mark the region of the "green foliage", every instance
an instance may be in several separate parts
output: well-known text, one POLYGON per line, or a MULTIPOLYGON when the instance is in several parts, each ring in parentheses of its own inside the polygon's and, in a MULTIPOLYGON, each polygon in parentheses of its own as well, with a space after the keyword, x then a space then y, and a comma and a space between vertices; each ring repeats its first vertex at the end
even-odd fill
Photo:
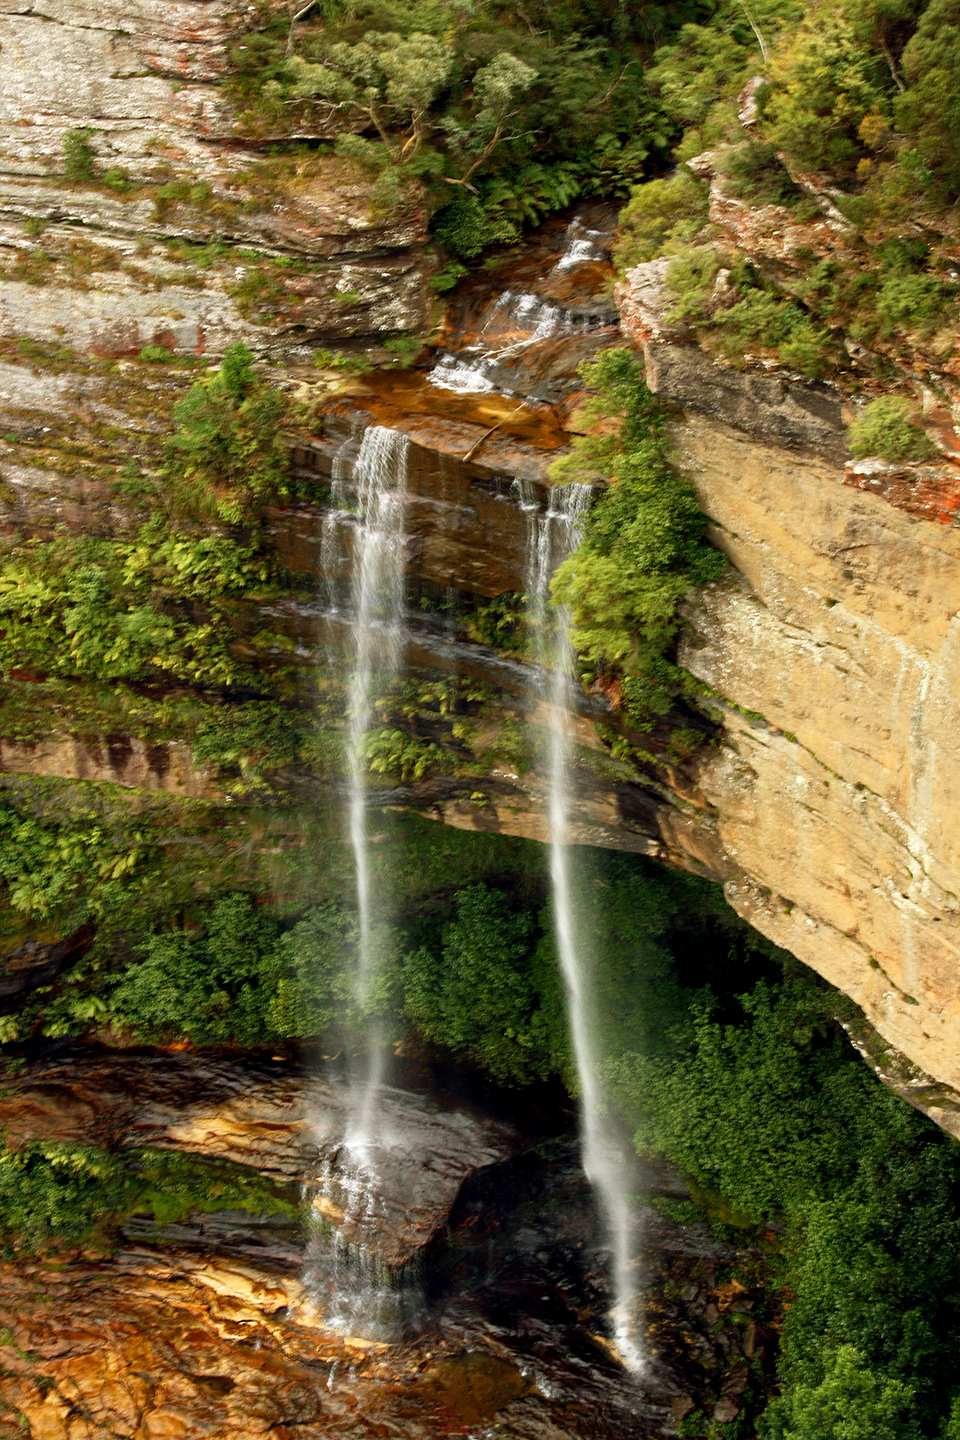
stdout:
POLYGON ((469 259, 487 245, 514 238, 521 226, 569 204, 578 193, 621 194, 639 178, 651 146, 667 141, 641 69, 657 27, 667 30, 696 5, 656 7, 656 18, 638 24, 621 4, 563 5, 536 22, 499 2, 479 10, 458 0, 405 3, 399 0, 359 0, 326 16, 315 6, 286 36, 280 15, 264 8, 232 53, 234 72, 228 82, 246 127, 254 133, 338 131, 336 151, 378 177, 372 202, 376 209, 393 210, 407 201, 409 190, 395 181, 401 170, 428 187, 431 207, 440 212, 435 232, 456 255, 469 259))
POLYGON ((913 1423, 914 1393, 912 1387, 898 1380, 873 1373, 863 1355, 850 1345, 841 1345, 833 1355, 823 1380, 818 1385, 799 1386, 790 1397, 790 1422, 782 1432, 783 1440, 822 1440, 826 1435, 844 1440, 899 1440, 905 1436, 920 1434, 913 1423))
POLYGON ((525 598, 520 592, 504 592, 488 602, 477 605, 462 615, 461 621, 463 628, 469 639, 479 644, 488 645, 502 651, 515 651, 524 648, 524 628, 527 610, 525 598))
POLYGON ((169 364, 174 358, 173 352, 168 347, 161 345, 149 345, 141 349, 137 358, 144 362, 169 364))
POLYGON ((438 212, 431 225, 431 232, 445 247, 456 255, 468 260, 476 257, 487 247, 517 238, 516 226, 503 216, 490 213, 476 194, 464 188, 458 188, 452 201, 438 212))
POLYGON ((384 924, 376 925, 368 940, 368 962, 374 977, 362 1002, 357 989, 357 962, 360 940, 356 914, 329 901, 315 908, 281 938, 281 951, 288 971, 280 981, 267 1018, 272 1032, 287 1037, 309 1037, 337 1028, 356 1026, 366 1019, 385 1015, 392 1007, 397 982, 396 963, 396 938, 384 924))
POLYGON ((708 187, 681 166, 671 179, 652 180, 634 189, 629 202, 619 215, 619 233, 615 251, 615 260, 621 273, 634 265, 648 261, 689 243, 707 223, 708 187))
POLYGON ((769 1437, 872 1433, 908 1440, 933 1431, 960 1377, 956 1358, 960 1324, 954 1298, 960 1277, 960 1249, 952 1220, 960 1193, 960 1160, 955 1145, 879 1083, 850 1048, 834 1017, 845 1002, 820 981, 788 971, 779 983, 763 979, 734 999, 735 970, 716 993, 690 987, 684 1017, 675 1023, 667 1054, 624 1056, 611 1068, 625 1105, 632 1110, 639 1150, 667 1154, 707 1193, 721 1196, 744 1223, 777 1222, 787 1236, 779 1258, 783 1283, 794 1296, 784 1321, 781 1361, 782 1396, 766 1413, 761 1433, 769 1437), (863 1358, 856 1374, 850 1346, 863 1358))
POLYGON ((144 865, 153 847, 148 829, 134 820, 132 825, 110 832, 95 808, 73 815, 59 815, 52 823, 19 811, 12 805, 0 801, 0 878, 6 890, 6 902, 15 913, 39 921, 58 919, 66 930, 79 927, 86 919, 102 917, 118 906, 123 889, 142 884, 144 865))
POLYGON ((121 167, 112 167, 103 173, 100 179, 100 183, 107 188, 121 194, 131 189, 134 183, 126 170, 121 167))
POLYGON ((233 1041, 254 1046, 270 1033, 266 1020, 283 974, 276 923, 258 913, 249 895, 225 896, 213 907, 204 937, 192 938, 183 930, 151 936, 145 945, 141 962, 129 969, 111 996, 111 1009, 118 1020, 146 1038, 164 1040, 184 1035, 200 1044, 233 1041))
POLYGON ((383 342, 384 348, 393 358, 395 364, 402 368, 406 368, 414 362, 423 349, 424 344, 423 337, 417 335, 402 334, 389 337, 383 342))
POLYGON ((105 1231, 127 1213, 151 1213, 161 1224, 186 1220, 192 1210, 246 1209, 259 1214, 295 1215, 296 1206, 260 1175, 241 1166, 162 1151, 138 1150, 110 1151, 68 1142, 36 1142, 19 1151, 0 1149, 0 1235, 15 1251, 29 1253, 44 1249, 53 1240, 106 1239, 105 1231))
POLYGON ((771 65, 771 84, 764 111, 764 138, 775 150, 784 150, 802 167, 852 176, 864 151, 858 132, 865 115, 884 104, 886 86, 880 59, 865 49, 856 28, 839 4, 810 5, 801 25, 771 65))
POLYGON ((818 328, 799 302, 772 286, 764 283, 750 265, 741 260, 721 277, 722 254, 713 246, 694 246, 680 252, 667 268, 667 285, 675 300, 666 317, 670 322, 691 324, 705 347, 720 354, 736 366, 742 366, 748 354, 773 353, 780 363, 813 379, 826 374, 835 358, 828 331, 818 328), (718 293, 720 279, 726 280, 718 293))
POLYGON ((746 201, 758 205, 796 206, 803 194, 791 179, 772 146, 762 141, 750 140, 744 145, 735 148, 725 166, 725 172, 737 194, 746 201))
POLYGON ((890 461, 905 460, 919 461, 936 457, 939 452, 920 427, 914 423, 910 402, 901 397, 886 395, 867 404, 851 425, 849 433, 850 447, 855 456, 875 455, 890 461))
POLYGON ((439 945, 423 946, 404 959, 402 972, 405 1012, 421 1034, 467 1057, 502 1083, 517 1084, 550 1075, 563 1052, 563 1011, 555 965, 548 945, 535 946, 533 923, 527 913, 512 914, 503 895, 480 884, 457 892, 457 917, 443 928, 439 945))
POLYGON ((64 168, 67 179, 75 183, 92 183, 96 177, 96 154, 89 141, 93 132, 87 129, 73 129, 65 133, 63 150, 64 168))
POLYGON ((734 98, 750 75, 750 48, 744 44, 744 26, 732 25, 688 24, 681 27, 673 43, 659 48, 647 73, 648 84, 657 95, 665 112, 680 129, 695 131, 698 149, 720 138, 707 129, 707 123, 722 100, 734 98))
POLYGON ((942 203, 953 203, 960 194, 960 160, 957 153, 956 138, 960 124, 960 6, 956 0, 932 0, 924 8, 915 32, 903 50, 901 64, 907 88, 896 96, 893 109, 896 125, 914 139, 916 154, 922 165, 914 171, 915 178, 933 199, 942 203))
POLYGON ((466 267, 454 261, 449 261, 430 277, 428 284, 435 294, 442 294, 454 288, 462 276, 468 273, 466 267))
POLYGON ((551 469, 553 479, 604 482, 607 488, 586 517, 579 551, 559 567, 552 584, 552 599, 571 613, 571 641, 587 660, 630 677, 647 678, 646 693, 634 686, 634 718, 644 724, 652 714, 666 714, 677 688, 667 656, 679 626, 678 607, 691 588, 720 576, 724 558, 704 541, 704 520, 691 485, 670 467, 660 410, 646 386, 636 354, 626 349, 611 349, 581 367, 583 378, 599 393, 586 412, 588 420, 620 419, 619 433, 577 438, 572 454, 551 469))
POLYGON ((27 541, 0 566, 0 670, 27 668, 51 675, 137 680, 161 675, 204 685, 227 686, 250 679, 248 670, 231 656, 236 634, 227 617, 233 597, 260 589, 270 577, 270 562, 255 549, 217 535, 187 536, 169 532, 160 520, 147 523, 133 542, 63 536, 55 542, 27 541))
POLYGON ((257 379, 253 369, 253 357, 242 341, 227 349, 217 374, 199 382, 173 407, 174 432, 166 444, 166 473, 177 500, 188 513, 214 514, 234 525, 256 519, 262 507, 289 494, 289 456, 283 433, 286 403, 279 391, 257 379))
POLYGON ((342 351, 335 352, 325 349, 314 351, 313 362, 318 368, 336 370, 348 375, 365 373, 374 367, 368 359, 362 354, 348 354, 342 351))
POLYGON ((425 774, 436 769, 445 759, 443 749, 438 745, 395 729, 375 729, 364 737, 362 751, 366 765, 373 774, 398 777, 402 782, 421 779, 425 774))
POLYGON ((65 1239, 79 1239, 101 1218, 121 1208, 125 1195, 125 1175, 122 1161, 105 1151, 70 1143, 43 1142, 30 1145, 24 1151, 0 1150, 0 1221, 5 1239, 19 1249, 33 1251, 55 1236, 65 1239))

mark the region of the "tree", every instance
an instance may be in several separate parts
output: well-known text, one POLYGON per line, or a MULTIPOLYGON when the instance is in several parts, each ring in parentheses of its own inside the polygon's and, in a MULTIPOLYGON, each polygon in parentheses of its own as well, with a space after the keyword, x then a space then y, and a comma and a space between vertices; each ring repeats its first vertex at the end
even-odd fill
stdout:
POLYGON ((915 1391, 901 1381, 872 1371, 865 1357, 850 1345, 842 1345, 832 1354, 824 1379, 817 1385, 809 1384, 798 1386, 790 1396, 790 1419, 782 1432, 783 1440, 870 1440, 907 1440, 911 1436, 920 1437, 912 1418, 915 1391))
POLYGON ((373 125, 395 164, 412 159, 421 148, 427 133, 427 114, 451 75, 455 54, 453 44, 416 31, 406 38, 395 32, 383 33, 371 32, 357 44, 338 42, 330 45, 319 62, 313 64, 296 55, 290 63, 295 76, 292 98, 313 100, 333 112, 344 111, 373 125), (399 128, 402 136, 398 139, 389 132, 399 128))
POLYGON ((924 188, 933 191, 933 198, 943 203, 953 203, 960 194, 960 153, 955 139, 960 130, 960 0, 933 0, 922 16, 915 34, 903 50, 901 61, 907 88, 895 100, 894 111, 897 125, 915 140, 916 152, 927 172, 917 177, 926 181, 924 188))
POLYGON ((263 503, 288 493, 289 455, 282 431, 287 405, 279 391, 257 379, 253 369, 253 355, 241 341, 226 350, 221 366, 213 377, 199 381, 173 409, 174 432, 166 446, 166 473, 178 503, 188 511, 205 515, 212 513, 229 522, 240 523, 255 519, 263 503))

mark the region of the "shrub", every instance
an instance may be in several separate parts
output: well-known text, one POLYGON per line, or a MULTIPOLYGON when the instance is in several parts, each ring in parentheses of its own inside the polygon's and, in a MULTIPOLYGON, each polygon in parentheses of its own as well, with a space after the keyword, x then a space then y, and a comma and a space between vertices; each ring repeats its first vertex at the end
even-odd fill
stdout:
POLYGON ((477 257, 486 247, 516 239, 518 227, 502 217, 488 213, 477 196, 463 187, 457 187, 453 200, 436 214, 431 225, 431 233, 454 255, 467 260, 477 257))
POLYGON ((245 1045, 256 1045, 269 1034, 266 1018, 282 974, 276 923, 260 914, 249 896, 240 894, 225 897, 212 908, 205 936, 195 939, 182 929, 153 936, 145 943, 142 960, 128 971, 110 997, 114 1014, 137 1032, 149 1038, 163 1040, 185 1035, 200 1044, 235 1040, 245 1045))
POLYGON ((457 917, 443 928, 439 947, 424 946, 406 957, 402 967, 405 1013, 423 1036, 466 1056, 502 1083, 517 1084, 548 1076, 558 1065, 558 1049, 562 1049, 563 1010, 551 948, 536 946, 533 923, 529 915, 511 913, 500 893, 479 884, 457 892, 457 917))
POLYGON ((94 181, 96 174, 96 155, 90 143, 91 131, 86 129, 75 129, 67 132, 64 138, 63 155, 65 172, 67 179, 77 183, 88 183, 94 181))
POLYGON ((741 198, 754 204, 765 205, 794 206, 803 199, 803 192, 797 187, 780 161, 773 147, 761 141, 751 140, 744 145, 736 147, 726 163, 726 174, 733 183, 732 187, 741 198))
POLYGON ((581 548, 558 568, 552 584, 552 598, 571 612, 571 641, 586 659, 630 678, 648 676, 644 702, 633 710, 633 719, 645 724, 651 713, 667 713, 677 686, 665 683, 667 675, 677 678, 667 658, 679 625, 678 606, 692 587, 719 577, 726 561, 704 539, 705 522, 692 486, 669 465, 661 411, 646 385, 637 356, 627 349, 610 349, 580 368, 584 379, 599 392, 585 410, 586 419, 608 423, 613 416, 621 421, 616 435, 578 437, 571 453, 552 468, 551 477, 559 481, 576 480, 606 483, 606 490, 585 518, 581 548))
POLYGON ((315 907, 280 939, 285 971, 267 1016, 272 1032, 289 1037, 310 1037, 331 1029, 355 1026, 370 1018, 384 1015, 392 1008, 397 982, 396 936, 384 925, 376 924, 369 939, 368 961, 372 977, 365 996, 358 993, 359 928, 356 914, 329 901, 315 907))
POLYGON ((111 168, 102 175, 101 182, 104 186, 119 193, 124 193, 131 188, 133 182, 125 168, 111 168))
POLYGON ((708 206, 708 187, 682 166, 672 178, 649 181, 635 189, 619 217, 619 234, 614 253, 615 262, 621 273, 632 266, 651 260, 675 247, 689 243, 706 223, 708 206))
POLYGON ((913 420, 911 406, 905 398, 887 395, 868 404, 850 426, 849 438, 851 451, 856 456, 878 456, 889 461, 906 460, 918 461, 933 458, 939 453, 936 447, 913 420))
POLYGON ((21 1151, 0 1150, 0 1235, 16 1251, 29 1253, 44 1249, 53 1240, 80 1240, 104 1231, 125 1214, 151 1212, 161 1224, 186 1220, 192 1210, 246 1209, 258 1214, 296 1215, 296 1206, 258 1173, 227 1162, 209 1162, 191 1155, 147 1150, 109 1151, 72 1142, 38 1142, 21 1151))
POLYGON ((174 431, 166 446, 166 471, 178 502, 185 510, 238 523, 256 519, 263 505, 288 494, 289 455, 282 431, 287 405, 279 391, 257 379, 253 369, 253 356, 241 341, 227 349, 216 375, 198 382, 173 409, 174 431))

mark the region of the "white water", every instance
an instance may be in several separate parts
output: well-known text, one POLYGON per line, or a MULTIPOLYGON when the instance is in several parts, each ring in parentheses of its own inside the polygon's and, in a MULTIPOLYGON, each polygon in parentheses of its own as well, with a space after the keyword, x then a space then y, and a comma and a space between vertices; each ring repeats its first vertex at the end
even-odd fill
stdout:
MULTIPOLYGON (((353 634, 353 664, 348 685, 347 710, 348 830, 355 863, 358 922, 358 950, 354 978, 355 1000, 362 1015, 369 1007, 379 970, 374 920, 378 907, 367 826, 365 741, 373 720, 372 706, 377 693, 397 672, 402 655, 405 629, 405 572, 404 502, 409 438, 397 432, 374 425, 365 431, 352 477, 358 511, 353 517, 354 532, 351 618, 353 634)), ((368 1022, 366 1073, 354 1087, 346 1144, 362 1156, 376 1140, 376 1100, 383 1069, 382 1040, 375 1024, 368 1022)), ((345 485, 345 477, 336 476, 335 487, 345 485)), ((342 498, 334 494, 334 506, 342 505, 342 498)))
POLYGON ((351 1237, 370 1231, 381 1204, 379 1165, 393 1138, 382 1129, 379 1104, 384 1074, 384 1040, 379 1024, 370 1014, 381 969, 382 923, 388 897, 379 892, 377 867, 371 855, 366 796, 367 737, 373 725, 375 700, 400 669, 405 639, 405 501, 409 440, 404 434, 373 425, 364 431, 358 455, 352 467, 348 455, 356 443, 356 433, 341 448, 333 462, 331 503, 321 536, 321 564, 329 612, 345 621, 351 637, 351 664, 347 687, 346 822, 355 865, 358 938, 352 981, 355 1009, 364 1022, 365 1055, 361 1066, 349 1081, 345 1135, 316 1179, 321 1197, 335 1187, 341 1219, 334 1228, 333 1243, 320 1244, 315 1259, 329 1325, 350 1332, 355 1329, 384 1338, 403 1313, 394 1280, 375 1252, 351 1237), (350 574, 349 596, 344 600, 338 577, 350 574))
POLYGON ((554 570, 579 544, 579 524, 589 501, 590 487, 576 485, 552 490, 547 514, 542 514, 524 482, 518 482, 522 507, 528 514, 526 579, 529 613, 539 640, 540 674, 532 683, 550 718, 547 758, 550 867, 558 954, 565 982, 568 1013, 580 1088, 579 1113, 583 1167, 599 1201, 610 1246, 614 1300, 613 1321, 617 1348, 627 1368, 640 1371, 643 1359, 636 1332, 633 1263, 636 1241, 636 1223, 633 1205, 633 1156, 611 1120, 602 1082, 602 1049, 591 989, 591 959, 585 920, 573 885, 571 848, 567 842, 572 719, 576 700, 572 670, 573 653, 567 639, 568 617, 562 609, 555 614, 556 631, 551 640, 548 627, 549 582, 554 570))

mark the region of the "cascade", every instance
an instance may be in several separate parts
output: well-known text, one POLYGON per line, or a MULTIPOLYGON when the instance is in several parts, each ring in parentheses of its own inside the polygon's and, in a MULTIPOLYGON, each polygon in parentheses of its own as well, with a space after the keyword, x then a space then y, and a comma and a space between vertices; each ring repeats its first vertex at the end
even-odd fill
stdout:
MULTIPOLYGON (((539 342, 591 328, 598 321, 530 292, 507 289, 491 305, 473 343, 456 353, 442 352, 428 377, 430 385, 462 394, 498 392, 510 396, 518 394, 516 377, 511 374, 510 361, 539 342)), ((546 282, 582 264, 599 262, 608 253, 609 235, 605 232, 586 228, 579 219, 574 219, 568 227, 561 255, 545 278, 546 282)))
POLYGON ((548 617, 549 581, 556 566, 577 548, 579 525, 590 499, 590 486, 574 485, 552 489, 546 513, 541 512, 528 486, 516 481, 528 520, 526 579, 528 611, 536 637, 539 664, 530 682, 534 698, 548 713, 549 736, 546 747, 551 885, 558 956, 564 978, 569 1022, 580 1089, 579 1116, 583 1168, 600 1204, 610 1246, 614 1303, 613 1318, 617 1348, 629 1370, 642 1368, 642 1356, 636 1337, 634 1280, 632 1270, 636 1233, 632 1194, 634 1186, 632 1151, 609 1112, 602 1077, 602 1045, 591 990, 589 931, 575 883, 572 848, 566 842, 571 741, 570 718, 576 707, 571 648, 567 639, 568 617, 561 608, 551 629, 548 617))

